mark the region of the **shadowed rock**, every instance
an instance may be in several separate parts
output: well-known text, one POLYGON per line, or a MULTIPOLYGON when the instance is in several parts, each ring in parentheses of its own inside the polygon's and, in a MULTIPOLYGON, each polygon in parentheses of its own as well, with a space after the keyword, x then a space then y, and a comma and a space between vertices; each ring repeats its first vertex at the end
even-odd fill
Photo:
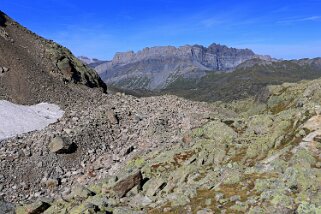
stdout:
POLYGON ((66 139, 63 138, 59 136, 58 136, 54 138, 53 138, 48 146, 51 152, 59 154, 66 153, 71 153, 75 151, 76 149, 76 145, 72 143, 67 142, 66 139))
POLYGON ((0 10, 0 26, 4 26, 6 21, 4 14, 4 12, 3 14, 0 10))
POLYGON ((16 213, 19 214, 40 214, 42 213, 50 207, 50 204, 47 203, 42 201, 37 201, 36 203, 30 204, 26 206, 20 207, 17 208, 16 213))

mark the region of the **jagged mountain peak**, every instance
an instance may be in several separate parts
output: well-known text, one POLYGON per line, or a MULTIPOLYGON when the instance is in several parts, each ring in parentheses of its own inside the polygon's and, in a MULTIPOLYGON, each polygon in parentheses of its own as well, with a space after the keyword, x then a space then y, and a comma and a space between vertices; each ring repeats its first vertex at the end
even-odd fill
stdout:
POLYGON ((230 71, 240 64, 250 59, 257 58, 263 58, 267 60, 272 59, 267 56, 257 55, 252 51, 248 49, 241 49, 231 48, 224 45, 214 43, 207 47, 200 45, 186 45, 178 47, 172 46, 164 46, 148 47, 136 52, 133 51, 121 52, 116 53, 112 61, 101 64, 95 68, 106 83, 116 85, 128 89, 162 89, 175 80, 180 77, 187 78, 199 78, 203 76, 208 72, 225 72, 230 71))

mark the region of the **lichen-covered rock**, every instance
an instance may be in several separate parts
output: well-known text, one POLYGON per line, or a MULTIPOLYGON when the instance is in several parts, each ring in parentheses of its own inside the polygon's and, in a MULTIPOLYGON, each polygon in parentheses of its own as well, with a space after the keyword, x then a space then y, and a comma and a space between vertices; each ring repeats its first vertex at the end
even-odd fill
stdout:
POLYGON ((16 212, 18 214, 40 214, 42 213, 50 207, 50 204, 47 203, 42 201, 37 201, 37 202, 24 206, 17 207, 16 212))
POLYGON ((90 196, 94 196, 95 194, 95 193, 91 191, 87 188, 83 186, 78 186, 74 188, 74 189, 68 197, 69 198, 73 200, 80 201, 80 202, 85 200, 90 196))
POLYGON ((142 214, 145 212, 135 210, 127 207, 117 207, 113 209, 112 213, 115 214, 142 214))
POLYGON ((208 139, 212 139, 217 142, 222 143, 230 143, 234 140, 237 135, 234 130, 225 124, 221 122, 217 121, 212 121, 204 126, 202 129, 197 129, 195 133, 194 132, 194 136, 200 136, 204 137, 208 139))
POLYGON ((145 191, 145 195, 148 196, 153 196, 155 195, 162 189, 166 186, 166 182, 161 178, 157 178, 155 179, 151 179, 144 184, 143 189, 145 191))
POLYGON ((319 205, 320 206, 313 204, 311 204, 305 201, 302 201, 297 209, 297 213, 299 214, 314 213, 321 213, 321 206, 319 205))

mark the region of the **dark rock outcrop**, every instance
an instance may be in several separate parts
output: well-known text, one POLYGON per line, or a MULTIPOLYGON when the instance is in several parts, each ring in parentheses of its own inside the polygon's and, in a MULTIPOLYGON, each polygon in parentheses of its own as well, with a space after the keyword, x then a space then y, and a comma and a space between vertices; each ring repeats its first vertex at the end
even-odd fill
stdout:
POLYGON ((64 103, 68 98, 73 99, 77 97, 76 92, 72 95, 71 91, 79 91, 80 85, 85 85, 92 88, 100 88, 106 92, 106 86, 93 69, 87 67, 75 57, 72 54, 69 50, 53 42, 40 37, 23 27, 0 11, 0 66, 10 68, 10 71, 0 76, 0 99, 4 99, 23 104, 33 104, 42 101, 46 101, 64 103))
POLYGON ((0 199, 0 214, 14 214, 15 212, 15 206, 11 203, 9 203, 5 201, 1 198, 0 199))
POLYGON ((4 13, 3 14, 0 10, 0 25, 1 27, 4 26, 6 21, 4 13))

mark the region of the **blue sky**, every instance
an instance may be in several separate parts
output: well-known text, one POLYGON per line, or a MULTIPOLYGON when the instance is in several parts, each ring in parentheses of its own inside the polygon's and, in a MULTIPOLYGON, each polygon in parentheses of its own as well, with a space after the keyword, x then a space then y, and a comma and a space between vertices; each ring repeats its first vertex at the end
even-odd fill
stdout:
POLYGON ((132 50, 136 51, 145 47, 165 45, 171 45, 178 46, 188 44, 200 44, 206 46, 214 42, 240 48, 249 48, 260 54, 268 54, 274 57, 288 59, 321 56, 321 0, 268 0, 264 1, 254 0, 200 0, 196 1, 184 0, 96 0, 91 1, 73 0, 1 0, 0 9, 22 24, 40 35, 53 40, 69 48, 76 55, 84 55, 101 59, 111 59, 115 52, 132 50))

